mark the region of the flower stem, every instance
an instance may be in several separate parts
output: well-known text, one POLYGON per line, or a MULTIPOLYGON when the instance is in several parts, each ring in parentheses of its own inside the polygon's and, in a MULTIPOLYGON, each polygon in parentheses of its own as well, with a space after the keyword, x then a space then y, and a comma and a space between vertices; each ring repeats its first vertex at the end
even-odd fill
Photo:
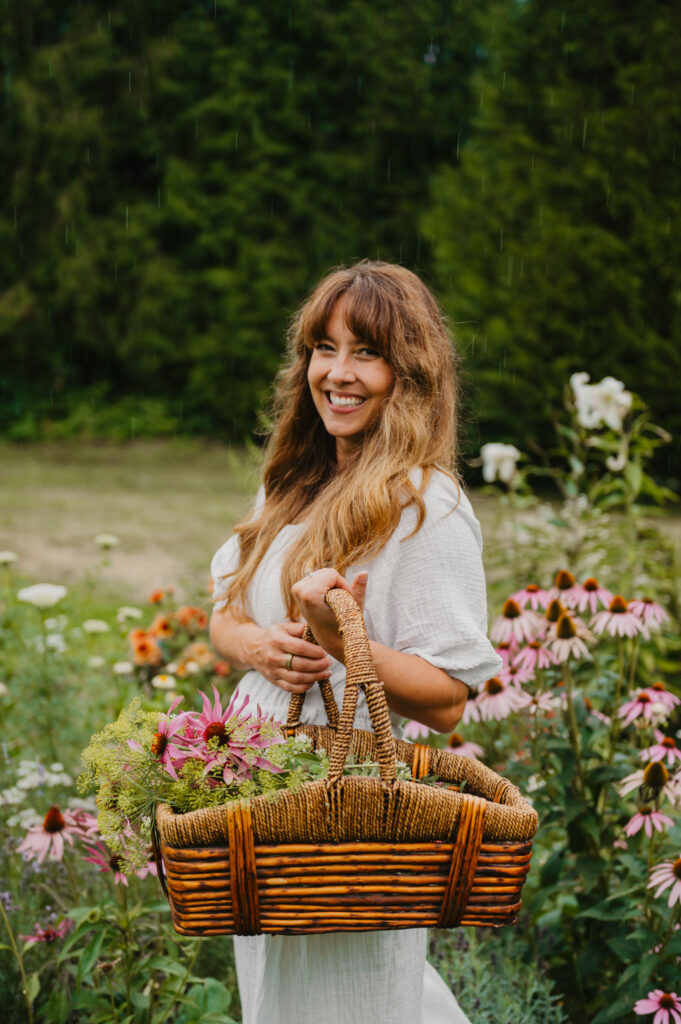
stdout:
POLYGON ((584 776, 581 752, 581 740, 576 715, 573 696, 573 682, 570 664, 568 659, 564 666, 564 676, 566 684, 566 691, 569 729, 573 748, 575 755, 577 774, 577 786, 578 792, 581 796, 585 796, 585 787, 584 776))
POLYGON ((22 980, 22 992, 26 1003, 28 1024, 33 1024, 34 1019, 31 1001, 29 996, 28 983, 23 962, 23 958, 18 948, 2 899, 0 899, 0 913, 2 916, 9 939, 11 947, 17 961, 22 980))
POLYGON ((196 941, 193 954, 179 983, 163 1015, 156 1024, 164 1024, 181 993, 192 971, 198 955, 202 941, 199 937, 196 941))

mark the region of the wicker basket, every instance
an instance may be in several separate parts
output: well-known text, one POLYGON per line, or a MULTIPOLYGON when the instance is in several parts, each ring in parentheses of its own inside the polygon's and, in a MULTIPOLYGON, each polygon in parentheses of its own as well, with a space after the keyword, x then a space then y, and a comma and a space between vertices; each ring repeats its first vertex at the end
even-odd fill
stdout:
POLYGON ((512 784, 474 760, 426 746, 394 740, 382 685, 376 677, 360 610, 347 592, 335 589, 326 594, 344 640, 347 679, 340 718, 329 682, 321 685, 329 726, 299 725, 303 697, 292 696, 287 724, 288 733, 306 733, 314 745, 330 752, 329 779, 307 783, 296 793, 283 790, 275 800, 264 797, 178 815, 167 804, 157 807, 157 863, 177 932, 189 935, 283 933, 292 934, 466 925, 501 926, 517 920, 521 890, 529 869, 532 839, 537 827, 537 813, 512 784), (372 757, 380 764, 380 778, 342 775, 349 748, 357 758, 372 757), (410 764, 415 779, 433 772, 449 786, 434 787, 396 780, 396 759, 410 764), (365 693, 374 732, 352 729, 360 688, 365 693))

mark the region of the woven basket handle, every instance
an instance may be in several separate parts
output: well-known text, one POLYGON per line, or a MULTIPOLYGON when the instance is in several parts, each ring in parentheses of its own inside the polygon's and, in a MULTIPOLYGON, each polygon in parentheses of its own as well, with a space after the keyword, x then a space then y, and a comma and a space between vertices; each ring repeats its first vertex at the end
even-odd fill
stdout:
MULTIPOLYGON (((327 716, 328 724, 333 728, 337 728, 339 723, 339 712, 329 679, 318 680, 318 682, 327 716)), ((300 723, 300 715, 305 701, 306 693, 292 695, 289 702, 286 726, 287 732, 296 728, 300 723)), ((301 638, 307 642, 316 643, 315 637, 307 624, 301 638)))
POLYGON ((370 647, 361 610, 352 596, 345 589, 333 588, 327 592, 325 600, 336 616, 339 634, 343 638, 346 679, 342 710, 330 759, 329 783, 336 783, 341 778, 351 745, 354 721, 360 687, 364 691, 377 744, 377 752, 381 779, 385 782, 393 782, 396 777, 396 744, 392 733, 389 712, 383 689, 383 684, 378 681, 372 659, 370 647))

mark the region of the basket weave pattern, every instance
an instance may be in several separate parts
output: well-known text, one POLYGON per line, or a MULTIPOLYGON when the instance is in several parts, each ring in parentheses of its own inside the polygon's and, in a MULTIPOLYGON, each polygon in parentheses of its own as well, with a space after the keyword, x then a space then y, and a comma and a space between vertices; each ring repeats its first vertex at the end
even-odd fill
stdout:
POLYGON ((302 698, 292 698, 287 731, 309 735, 314 747, 330 751, 329 779, 306 783, 297 793, 286 791, 177 816, 167 804, 157 807, 160 878, 164 868, 175 929, 187 935, 281 933, 294 934, 476 924, 500 926, 516 920, 522 887, 529 869, 532 839, 537 827, 537 813, 512 784, 476 761, 430 747, 394 740, 382 686, 375 676, 363 622, 357 605, 345 591, 331 590, 327 596, 343 634, 347 675, 343 707, 340 717, 329 685, 322 689, 329 726, 298 725, 302 698), (341 775, 350 747, 356 759, 371 758, 379 762, 381 778, 341 775), (396 760, 409 763, 414 779, 433 772, 452 788, 425 786, 395 779, 396 760), (352 729, 360 688, 365 692, 374 732, 352 729))

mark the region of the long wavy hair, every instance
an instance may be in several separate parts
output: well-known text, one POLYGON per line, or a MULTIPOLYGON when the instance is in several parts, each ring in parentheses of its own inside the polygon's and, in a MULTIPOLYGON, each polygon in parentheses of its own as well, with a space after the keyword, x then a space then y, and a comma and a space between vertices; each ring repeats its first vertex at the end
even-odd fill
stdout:
POLYGON ((416 533, 426 517, 422 494, 435 467, 443 469, 457 482, 458 359, 437 301, 419 278, 404 267, 368 260, 332 271, 318 285, 290 322, 285 359, 276 379, 271 430, 264 461, 265 503, 234 528, 240 540, 240 561, 227 590, 228 608, 242 616, 249 582, 275 537, 288 524, 304 524, 286 553, 281 576, 282 593, 291 620, 298 617, 290 589, 308 567, 334 566, 341 573, 370 559, 383 547, 398 525, 404 508, 412 503, 417 509, 416 533), (343 295, 345 320, 352 333, 380 352, 394 373, 394 382, 376 421, 368 428, 342 472, 337 469, 335 438, 328 434, 313 402, 306 377, 313 347, 324 339, 332 309, 343 295), (409 477, 415 466, 424 471, 418 487, 409 477))

